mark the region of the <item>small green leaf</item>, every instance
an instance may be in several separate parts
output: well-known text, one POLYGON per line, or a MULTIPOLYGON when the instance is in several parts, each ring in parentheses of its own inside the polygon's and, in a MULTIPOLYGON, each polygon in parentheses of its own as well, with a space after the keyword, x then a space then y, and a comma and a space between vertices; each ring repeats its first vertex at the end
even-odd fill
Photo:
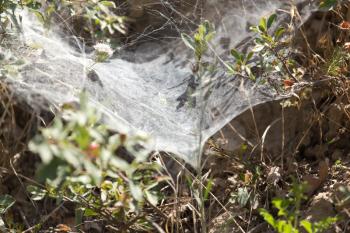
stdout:
POLYGON ((203 196, 204 198, 202 199, 207 200, 208 200, 209 195, 213 186, 213 179, 211 179, 213 178, 209 179, 204 191, 204 195, 203 196))
POLYGON ((267 26, 266 24, 267 29, 269 29, 275 21, 277 17, 277 15, 276 14, 272 14, 268 19, 267 22, 267 26))
POLYGON ((156 206, 158 203, 158 199, 157 195, 155 195, 150 191, 146 190, 145 193, 145 195, 147 199, 152 205, 156 206))
POLYGON ((15 200, 12 196, 5 194, 6 195, 1 195, 0 198, 0 214, 2 214, 6 213, 6 212, 10 207, 14 205, 15 201, 15 200))
POLYGON ((300 223, 301 226, 305 229, 307 233, 313 233, 312 225, 311 222, 310 222, 307 220, 302 220, 300 223))
POLYGON ((320 6, 319 4, 320 9, 325 10, 331 10, 337 5, 338 1, 339 0, 323 0, 322 2, 321 0, 320 6))
POLYGON ((101 185, 101 189, 105 190, 109 190, 113 188, 113 183, 111 181, 107 180, 105 180, 101 185))
POLYGON ((263 19, 262 17, 259 23, 259 26, 258 26, 260 30, 260 31, 265 32, 267 31, 267 22, 266 18, 263 17, 263 19))
POLYGON ((93 210, 89 208, 87 208, 86 210, 85 208, 84 215, 86 217, 91 217, 98 216, 98 213, 97 213, 93 210))
POLYGON ((237 61, 241 61, 242 59, 242 54, 236 50, 235 49, 231 49, 231 54, 237 61))
POLYGON ((273 227, 277 226, 276 225, 276 222, 274 218, 268 211, 264 209, 260 209, 259 211, 260 215, 264 218, 265 221, 273 227))
POLYGON ((205 30, 207 34, 212 31, 213 31, 213 27, 212 26, 208 20, 205 20, 203 23, 204 28, 205 26, 205 30))
POLYGON ((275 34, 275 38, 278 39, 282 36, 285 31, 286 30, 282 27, 280 27, 276 30, 275 34))
POLYGON ((184 33, 183 34, 182 32, 181 37, 186 46, 195 51, 195 44, 192 38, 188 35, 184 33))
POLYGON ((105 6, 105 7, 116 8, 116 4, 114 2, 110 1, 100 1, 102 2, 98 2, 101 4, 105 6))
POLYGON ((250 52, 249 52, 245 59, 245 63, 249 62, 253 56, 254 54, 254 52, 252 51, 250 52))
POLYGON ((44 199, 47 194, 47 191, 36 186, 32 185, 28 185, 27 188, 27 193, 28 191, 31 195, 31 199, 33 199, 35 201, 39 201, 43 199, 44 199))
POLYGON ((260 45, 259 44, 255 45, 255 46, 252 50, 252 51, 257 53, 262 51, 265 47, 264 45, 260 45))

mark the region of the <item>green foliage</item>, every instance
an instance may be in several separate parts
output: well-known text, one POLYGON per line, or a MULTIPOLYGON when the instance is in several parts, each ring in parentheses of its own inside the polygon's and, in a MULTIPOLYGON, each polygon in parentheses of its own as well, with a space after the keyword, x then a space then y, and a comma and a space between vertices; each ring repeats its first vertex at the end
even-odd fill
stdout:
MULTIPOLYGON (((16 201, 12 196, 6 194, 0 196, 0 212, 1 216, 0 219, 0 231, 3 232, 10 232, 10 231, 6 226, 5 221, 7 220, 5 215, 9 208, 10 208, 14 205, 16 201)), ((13 227, 11 227, 11 229, 18 228, 15 226, 13 227)), ((12 224, 7 224, 10 225, 12 224)))
POLYGON ((8 209, 15 203, 15 199, 11 196, 6 194, 7 195, 1 195, 0 198, 0 213, 1 215, 5 214, 8 209))
POLYGON ((285 198, 276 198, 272 200, 273 207, 277 209, 277 219, 269 212, 265 209, 260 209, 260 214, 264 219, 273 229, 279 233, 297 233, 305 231, 308 233, 319 233, 329 229, 332 225, 338 221, 338 217, 328 217, 320 221, 313 223, 305 219, 299 221, 300 217, 300 210, 302 201, 307 199, 304 195, 304 185, 300 185, 294 184, 289 197, 285 198))
POLYGON ((20 29, 19 19, 16 14, 16 9, 19 8, 24 8, 24 7, 28 9, 35 10, 39 9, 41 7, 41 3, 37 0, 22 0, 24 1, 16 0, 0 0, 0 24, 2 31, 6 31, 9 27, 14 26, 18 29, 20 29))
POLYGON ((277 14, 273 14, 267 18, 263 17, 257 26, 251 27, 251 30, 257 34, 254 48, 246 54, 240 52, 235 49, 231 49, 231 54, 235 61, 232 65, 228 63, 225 64, 231 74, 239 75, 253 80, 258 80, 256 76, 258 76, 260 81, 266 76, 270 77, 272 73, 277 73, 285 79, 289 79, 295 81, 301 75, 298 69, 297 69, 295 61, 290 58, 290 53, 288 49, 288 40, 283 40, 283 35, 287 32, 285 28, 281 26, 275 29, 274 25, 277 18, 277 14), (259 72, 254 74, 251 67, 255 67, 259 72), (253 60, 254 57, 255 63, 253 60))
POLYGON ((37 172, 37 180, 44 183, 43 187, 31 186, 26 187, 33 200, 38 201, 48 197, 61 201, 68 201, 76 204, 76 217, 78 225, 88 217, 101 218, 111 223, 115 228, 120 229, 137 227, 148 231, 149 225, 141 208, 145 205, 157 205, 160 196, 157 187, 164 177, 159 174, 160 168, 156 163, 148 161, 148 155, 147 144, 148 138, 142 135, 136 135, 131 137, 121 134, 112 134, 106 125, 100 124, 100 115, 87 104, 86 100, 82 97, 80 109, 76 110, 66 106, 63 118, 57 117, 51 127, 42 129, 40 134, 28 145, 32 151, 39 154, 42 163, 37 172), (124 156, 131 156, 129 163, 122 158, 123 154, 124 150, 124 156))
POLYGON ((248 203, 250 201, 252 194, 251 196, 251 191, 248 190, 247 187, 240 187, 242 188, 238 188, 238 192, 236 193, 231 193, 230 198, 230 203, 235 203, 239 204, 240 207, 245 207, 248 203))
POLYGON ((231 49, 231 55, 235 58, 235 62, 234 66, 228 65, 227 66, 231 74, 239 74, 243 76, 249 77, 250 79, 255 80, 255 77, 251 70, 252 67, 251 66, 249 63, 252 58, 254 54, 252 51, 250 52, 246 55, 234 49, 231 49))
POLYGON ((26 65, 26 61, 16 56, 9 50, 2 49, 1 51, 0 49, 0 77, 3 76, 14 77, 18 76, 20 72, 19 72, 22 67, 26 65))
MULTIPOLYGON (((195 85, 189 86, 186 92, 187 97, 189 97, 188 103, 192 108, 195 104, 195 99, 193 98, 196 87, 207 82, 202 80, 211 79, 212 75, 216 68, 216 64, 213 60, 211 56, 208 56, 209 50, 209 44, 215 35, 214 26, 207 21, 204 21, 198 28, 194 35, 192 37, 187 34, 183 33, 181 36, 184 44, 194 52, 195 62, 192 66, 192 72, 195 79, 194 81, 195 85)), ((204 98, 209 95, 210 91, 204 91, 204 98)))
POLYGON ((273 14, 267 18, 263 17, 260 21, 258 25, 251 28, 252 31, 257 33, 257 37, 255 40, 255 46, 252 50, 258 54, 261 60, 260 64, 260 68, 266 73, 277 72, 289 79, 296 81, 296 74, 292 72, 295 67, 295 62, 289 58, 290 56, 287 46, 289 44, 281 39, 286 30, 282 26, 273 31, 272 28, 277 18, 277 14, 273 14))
POLYGON ((58 13, 64 12, 69 15, 74 19, 76 19, 80 26, 85 29, 85 31, 89 33, 93 39, 98 40, 106 39, 112 35, 116 32, 118 32, 122 34, 126 34, 125 22, 126 18, 124 16, 120 16, 115 13, 117 7, 113 1, 107 0, 96 0, 74 1, 69 0, 49 1, 47 0, 45 7, 41 8, 40 10, 35 12, 44 25, 50 26, 53 16, 58 13))
POLYGON ((322 0, 320 3, 319 7, 321 8, 319 9, 326 10, 331 10, 335 7, 336 7, 339 2, 339 0, 322 0))
POLYGON ((45 27, 50 27, 53 21, 54 16, 61 15, 69 15, 72 22, 77 24, 81 27, 95 40, 102 40, 109 39, 116 31, 122 34, 126 34, 126 30, 125 23, 126 17, 116 14, 117 8, 114 2, 110 0, 86 0, 82 1, 60 0, 55 1, 49 0, 40 1, 38 0, 0 0, 0 21, 3 31, 7 29, 9 26, 13 25, 20 30, 20 21, 15 12, 17 8, 27 9, 35 14, 45 27))
POLYGON ((215 33, 213 25, 208 22, 209 21, 204 21, 204 23, 200 25, 199 26, 196 32, 193 37, 193 38, 187 34, 184 33, 181 35, 183 40, 187 47, 188 47, 194 51, 197 62, 201 60, 203 55, 207 52, 208 48, 208 43, 212 40, 215 33))
POLYGON ((350 60, 350 56, 348 52, 347 52, 342 48, 336 47, 333 52, 331 57, 327 59, 324 70, 323 72, 328 75, 331 76, 337 76, 342 75, 343 71, 344 68, 347 67, 347 64, 350 60))

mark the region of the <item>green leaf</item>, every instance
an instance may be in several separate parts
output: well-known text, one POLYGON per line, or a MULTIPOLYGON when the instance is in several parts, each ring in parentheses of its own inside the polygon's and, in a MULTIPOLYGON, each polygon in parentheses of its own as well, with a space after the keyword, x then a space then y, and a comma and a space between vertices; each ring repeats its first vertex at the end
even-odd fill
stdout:
POLYGON ((98 216, 98 213, 97 213, 93 210, 89 208, 87 208, 86 210, 85 208, 84 215, 86 217, 91 217, 98 216))
POLYGON ((265 221, 273 227, 275 228, 276 226, 276 222, 274 218, 268 211, 264 209, 260 209, 259 211, 260 215, 264 218, 265 221))
POLYGON ((313 224, 314 228, 315 231, 318 232, 323 232, 330 228, 330 226, 334 225, 339 219, 339 217, 335 216, 337 217, 328 217, 324 219, 313 224))
POLYGON ((186 46, 195 51, 195 44, 192 38, 188 35, 184 33, 183 34, 182 32, 181 37, 186 46))
POLYGON ((250 193, 248 191, 246 187, 242 188, 238 188, 238 193, 237 200, 240 206, 243 207, 248 203, 250 197, 250 193))
POLYGON ((278 39, 282 36, 285 31, 286 30, 282 27, 280 27, 276 30, 275 34, 275 38, 278 39))
POLYGON ((207 34, 212 31, 213 31, 213 27, 212 26, 208 20, 205 20, 202 25, 204 26, 206 33, 207 34))
POLYGON ((275 21, 277 17, 277 15, 276 14, 272 14, 268 19, 267 22, 267 26, 266 24, 267 29, 269 29, 275 21))
POLYGON ((105 180, 101 185, 101 189, 104 190, 111 190, 113 187, 113 183, 111 181, 107 180, 105 180))
POLYGON ((116 4, 114 2, 110 1, 100 1, 102 2, 98 2, 106 7, 112 8, 116 8, 116 4))
POLYGON ((265 47, 266 46, 258 44, 256 45, 255 46, 252 50, 252 51, 257 53, 262 51, 265 47))
POLYGON ((30 142, 29 145, 29 149, 34 152, 39 154, 40 157, 43 163, 46 164, 50 163, 53 158, 52 152, 51 151, 49 145, 45 143, 43 144, 37 144, 33 142, 30 142))
POLYGON ((140 201, 144 200, 143 199, 143 194, 140 186, 139 185, 135 185, 131 180, 129 183, 130 191, 132 195, 135 199, 135 200, 140 201))
POLYGON ((266 18, 262 17, 264 18, 261 18, 261 19, 258 26, 260 30, 260 31, 265 32, 267 31, 267 23, 266 18))
POLYGON ((288 206, 288 204, 287 200, 279 198, 276 198, 272 200, 272 203, 274 207, 278 209, 278 216, 283 216, 287 217, 288 215, 288 214, 286 210, 288 206))
POLYGON ((236 50, 235 49, 231 49, 231 54, 237 61, 241 61, 242 59, 242 54, 236 50))
POLYGON ((47 194, 47 191, 36 186, 32 185, 28 185, 27 188, 27 193, 28 191, 31 195, 31 199, 33 199, 35 201, 39 201, 43 199, 44 199, 47 194))
POLYGON ((312 223, 307 220, 302 220, 300 223, 301 226, 305 229, 307 233, 313 233, 312 224, 312 223))
POLYGON ((210 193, 213 186, 213 179, 211 179, 213 178, 209 179, 204 191, 204 196, 203 194, 204 200, 208 200, 209 194, 210 193))
POLYGON ((250 29, 250 31, 257 33, 261 32, 260 31, 258 27, 256 26, 252 26, 248 29, 250 29))
POLYGON ((320 6, 319 4, 320 9, 325 10, 331 10, 338 4, 338 0, 323 0, 322 2, 321 0, 320 6))
POLYGON ((80 225, 83 221, 84 211, 85 213, 85 208, 76 208, 75 211, 75 223, 76 225, 80 225))
POLYGON ((199 25, 198 29, 198 33, 197 33, 199 36, 199 38, 203 38, 207 31, 205 30, 207 30, 205 26, 202 24, 203 25, 199 25))
POLYGON ((152 205, 156 206, 158 203, 158 199, 157 195, 154 194, 150 191, 146 190, 145 193, 145 195, 147 199, 152 205))
POLYGON ((215 32, 210 32, 204 37, 206 38, 204 38, 206 42, 209 42, 214 38, 215 32))
POLYGON ((254 52, 252 51, 250 52, 249 52, 245 59, 245 63, 249 62, 253 56, 254 54, 254 52))
POLYGON ((15 201, 15 200, 12 196, 5 194, 6 195, 1 195, 0 198, 0 214, 2 214, 6 213, 6 212, 10 207, 14 205, 15 201))

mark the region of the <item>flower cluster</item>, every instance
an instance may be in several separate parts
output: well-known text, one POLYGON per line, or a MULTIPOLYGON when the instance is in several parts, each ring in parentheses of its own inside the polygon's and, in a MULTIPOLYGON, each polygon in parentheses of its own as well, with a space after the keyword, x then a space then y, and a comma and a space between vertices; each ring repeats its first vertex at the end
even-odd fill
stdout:
POLYGON ((94 46, 95 52, 95 58, 94 58, 96 62, 104 62, 110 58, 113 54, 113 51, 110 45, 102 43, 98 43, 94 46))

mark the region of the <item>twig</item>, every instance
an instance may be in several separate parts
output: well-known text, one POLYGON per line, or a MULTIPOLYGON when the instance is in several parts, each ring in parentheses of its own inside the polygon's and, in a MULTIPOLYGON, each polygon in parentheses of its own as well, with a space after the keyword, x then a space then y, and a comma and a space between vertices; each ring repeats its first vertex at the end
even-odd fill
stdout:
MULTIPOLYGON (((44 217, 40 223, 42 225, 44 223, 54 214, 64 205, 64 202, 63 202, 52 211, 51 212, 51 213, 45 216, 44 217)), ((33 226, 22 232, 23 233, 31 232, 38 226, 36 225, 33 226)))

